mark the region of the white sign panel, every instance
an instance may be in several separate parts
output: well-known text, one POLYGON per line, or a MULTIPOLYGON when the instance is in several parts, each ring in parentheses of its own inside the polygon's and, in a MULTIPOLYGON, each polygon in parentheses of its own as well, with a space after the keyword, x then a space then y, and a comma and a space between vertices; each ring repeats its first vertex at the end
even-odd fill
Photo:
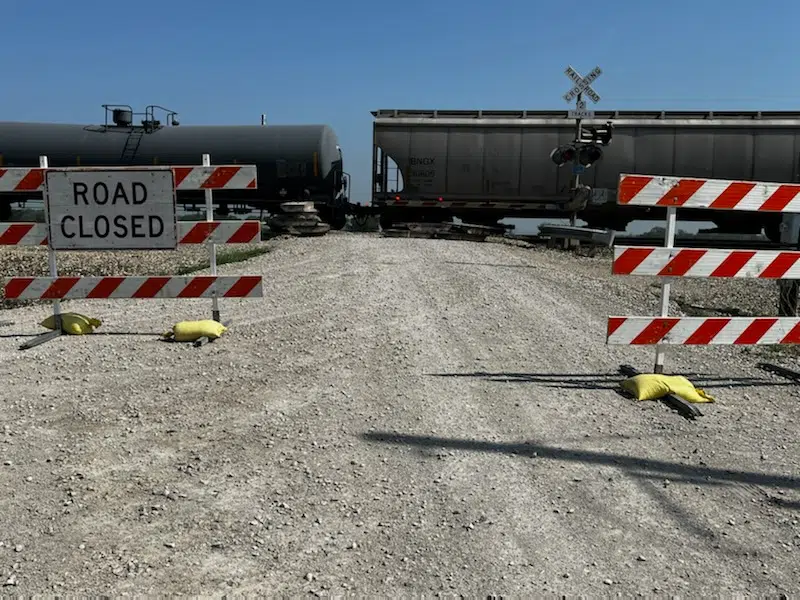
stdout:
POLYGON ((595 114, 594 111, 586 110, 569 110, 568 113, 568 117, 571 118, 589 119, 594 117, 595 114))
POLYGON ((119 250, 176 249, 178 240, 174 172, 168 167, 157 168, 92 170, 79 168, 47 170, 45 180, 45 204, 50 248, 54 250, 119 250))

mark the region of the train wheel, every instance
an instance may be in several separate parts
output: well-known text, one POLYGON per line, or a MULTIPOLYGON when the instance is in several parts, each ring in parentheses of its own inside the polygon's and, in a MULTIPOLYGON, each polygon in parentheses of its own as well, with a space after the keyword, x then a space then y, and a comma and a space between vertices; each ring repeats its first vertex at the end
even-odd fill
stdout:
POLYGON ((779 243, 781 240, 780 222, 776 222, 772 223, 769 223, 764 226, 764 233, 769 240, 774 243, 779 243))
POLYGON ((379 222, 381 229, 386 230, 391 228, 393 224, 393 221, 390 215, 385 213, 381 213, 380 217, 379 222))
POLYGON ((337 210, 332 213, 330 221, 331 228, 335 230, 342 230, 346 226, 347 222, 347 216, 345 212, 340 210, 337 210))

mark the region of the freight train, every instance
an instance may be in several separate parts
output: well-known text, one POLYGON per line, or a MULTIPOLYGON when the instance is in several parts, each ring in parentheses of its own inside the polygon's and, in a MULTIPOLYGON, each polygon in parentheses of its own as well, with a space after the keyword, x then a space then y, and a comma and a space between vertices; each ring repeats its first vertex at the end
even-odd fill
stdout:
MULTIPOLYGON (((797 182, 800 145, 800 112, 774 112, 598 111, 582 124, 587 127, 613 125, 612 144, 598 148, 603 155, 580 174, 580 186, 576 189, 570 164, 554 165, 553 151, 575 141, 576 123, 565 111, 413 110, 374 110, 371 204, 351 204, 348 195, 349 180, 336 134, 329 125, 179 126, 176 112, 150 105, 139 116, 128 106, 103 105, 107 115, 103 125, 0 122, 0 166, 36 167, 39 155, 47 155, 50 166, 198 165, 204 153, 210 154, 213 164, 256 164, 258 176, 257 190, 216 191, 213 197, 222 217, 232 208, 276 210, 281 202, 312 199, 324 220, 337 230, 345 226, 347 215, 379 214, 384 229, 399 221, 446 221, 458 218, 473 224, 495 224, 502 219, 576 216, 590 226, 623 231, 632 220, 663 220, 664 208, 622 207, 615 202, 619 173, 629 173, 781 182, 797 182), (157 109, 166 113, 165 123, 155 118, 157 109)), ((771 240, 779 239, 780 214, 678 209, 678 219, 713 221, 721 231, 729 233, 766 233, 771 240)), ((0 220, 9 218, 10 204, 21 199, 18 194, 0 194, 0 220)), ((203 191, 177 192, 179 204, 203 204, 203 191)))
MULTIPOLYGON (((46 155, 51 166, 201 165, 203 154, 209 154, 213 164, 253 164, 257 167, 258 186, 256 190, 220 190, 213 194, 218 213, 224 217, 232 208, 276 210, 279 203, 295 200, 312 200, 322 218, 334 228, 341 229, 346 224, 348 175, 343 169, 343 155, 334 132, 329 125, 213 126, 180 126, 175 112, 155 105, 148 106, 143 113, 135 113, 130 106, 103 105, 107 112, 104 125, 0 122, 0 167, 37 167, 40 155, 46 155), (163 112, 167 116, 163 122, 155 117, 163 112), (138 124, 133 121, 136 116, 144 116, 138 124)), ((203 191, 178 191, 177 202, 182 205, 203 204, 203 191)), ((0 219, 9 218, 12 203, 21 199, 19 194, 0 194, 0 219)))
MULTIPOLYGON (((571 163, 557 166, 551 156, 554 149, 574 143, 577 123, 565 111, 502 111, 396 110, 373 111, 372 203, 380 213, 384 228, 399 220, 445 220, 456 217, 471 223, 492 224, 503 218, 562 217, 574 213, 589 226, 623 231, 632 220, 664 219, 664 209, 617 206, 616 189, 620 173, 750 180, 785 183, 798 181, 798 154, 800 150, 800 112, 697 112, 597 111, 584 125, 599 127, 611 122, 614 134, 609 146, 596 145, 603 155, 580 175, 580 183, 589 187, 576 194, 571 163)), ((763 230, 769 238, 777 242, 781 215, 730 211, 678 210, 678 219, 713 221, 721 231, 731 233, 758 233, 763 230)))

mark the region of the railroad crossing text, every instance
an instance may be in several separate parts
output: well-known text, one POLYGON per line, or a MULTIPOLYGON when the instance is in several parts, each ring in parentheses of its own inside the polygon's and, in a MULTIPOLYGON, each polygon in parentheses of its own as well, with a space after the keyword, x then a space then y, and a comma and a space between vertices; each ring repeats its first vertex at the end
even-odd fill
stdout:
POLYGON ((160 169, 122 170, 51 170, 46 173, 45 191, 50 245, 55 250, 152 249, 175 249, 177 245, 177 232, 174 178, 172 169, 160 169))

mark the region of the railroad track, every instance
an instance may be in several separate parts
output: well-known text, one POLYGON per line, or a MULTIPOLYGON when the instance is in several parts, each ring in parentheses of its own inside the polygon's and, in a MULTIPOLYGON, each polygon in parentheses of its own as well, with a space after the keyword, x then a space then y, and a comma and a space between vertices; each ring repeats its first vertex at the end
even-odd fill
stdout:
MULTIPOLYGON (((533 244, 544 245, 564 237, 553 234, 524 235, 509 233, 498 227, 488 227, 465 224, 439 223, 404 223, 383 232, 384 237, 413 237, 451 239, 470 241, 483 241, 489 236, 522 241, 533 244)), ((798 250, 797 247, 787 244, 774 243, 765 238, 739 236, 730 234, 702 234, 694 236, 675 237, 674 247, 768 250, 798 250)), ((647 246, 664 247, 664 236, 643 236, 617 235, 614 239, 614 246, 647 246)), ((604 248, 604 243, 595 241, 591 242, 583 241, 579 245, 597 248, 604 248)))
MULTIPOLYGON (((710 234, 697 236, 676 238, 674 242, 675 247, 734 249, 770 250, 798 250, 797 246, 772 242, 766 239, 743 238, 730 235, 716 235, 710 234)), ((660 236, 615 236, 614 246, 647 246, 664 247, 664 238, 660 236)), ((551 236, 535 235, 512 235, 504 236, 509 239, 514 239, 534 244, 547 244, 550 240, 551 236)))
MULTIPOLYGON (((742 238, 741 236, 709 234, 689 237, 676 238, 674 243, 675 247, 692 247, 705 248, 771 250, 797 250, 797 246, 773 242, 765 238, 742 238)), ((615 245, 642 246, 665 246, 663 237, 654 237, 620 236, 615 239, 615 245)))

